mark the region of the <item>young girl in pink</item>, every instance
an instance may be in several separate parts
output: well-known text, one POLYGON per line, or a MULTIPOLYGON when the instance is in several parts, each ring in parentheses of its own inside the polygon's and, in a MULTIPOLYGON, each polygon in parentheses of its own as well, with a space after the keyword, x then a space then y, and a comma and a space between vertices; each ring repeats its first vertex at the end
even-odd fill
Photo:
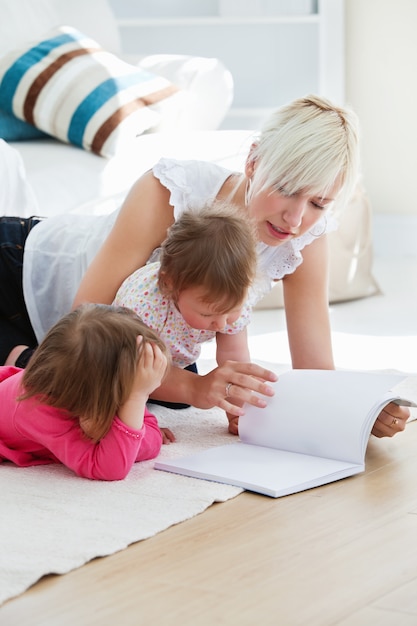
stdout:
MULTIPOLYGON (((120 480, 126 476, 135 462, 154 458, 158 455, 163 441, 163 435, 154 416, 145 408, 149 394, 160 385, 166 371, 168 358, 164 343, 130 310, 117 306, 86 304, 81 306, 61 319, 46 335, 25 370, 10 366, 0 367, 0 461, 10 461, 21 467, 52 463, 62 463, 82 477, 103 480, 120 480)), ((173 436, 170 431, 164 431, 165 439, 173 441, 173 436)))

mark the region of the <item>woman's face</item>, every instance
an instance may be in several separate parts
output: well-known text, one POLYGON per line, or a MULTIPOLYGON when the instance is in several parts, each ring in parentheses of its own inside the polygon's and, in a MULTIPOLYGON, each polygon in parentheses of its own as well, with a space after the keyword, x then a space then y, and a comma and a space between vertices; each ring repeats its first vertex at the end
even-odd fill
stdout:
MULTIPOLYGON (((248 212, 257 225, 258 239, 269 246, 278 246, 294 238, 299 237, 311 229, 324 215, 327 210, 331 207, 339 192, 341 186, 339 182, 326 191, 325 197, 302 191, 292 194, 285 193, 285 189, 269 188, 264 191, 252 193, 248 205, 248 212)), ((249 155, 245 168, 246 179, 252 180, 258 162, 249 155)))
POLYGON ((336 185, 326 193, 326 198, 300 192, 292 195, 287 195, 280 190, 267 190, 253 195, 249 202, 248 209, 249 214, 256 222, 259 240, 270 246, 277 246, 305 233, 320 219, 333 203, 339 189, 336 185))

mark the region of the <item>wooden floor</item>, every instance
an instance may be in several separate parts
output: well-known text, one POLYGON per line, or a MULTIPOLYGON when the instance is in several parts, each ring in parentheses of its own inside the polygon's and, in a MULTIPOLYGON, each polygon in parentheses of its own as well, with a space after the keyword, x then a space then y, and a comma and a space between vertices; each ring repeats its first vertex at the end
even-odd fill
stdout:
POLYGON ((316 489, 275 500, 246 492, 227 502, 216 504, 200 515, 111 556, 96 560, 66 575, 47 577, 19 597, 11 600, 0 608, 0 626, 84 626, 97 625, 136 626, 144 624, 187 626, 239 625, 310 626, 417 626, 417 422, 411 422, 404 433, 391 440, 371 440, 368 448, 366 473, 316 489))

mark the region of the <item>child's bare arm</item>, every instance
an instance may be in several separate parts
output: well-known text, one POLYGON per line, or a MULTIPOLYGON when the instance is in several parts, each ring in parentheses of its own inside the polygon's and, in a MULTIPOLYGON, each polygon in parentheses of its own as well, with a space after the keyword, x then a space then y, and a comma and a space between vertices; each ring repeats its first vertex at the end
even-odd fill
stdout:
POLYGON ((218 366, 222 365, 227 361, 246 362, 250 362, 250 356, 247 337, 247 329, 245 328, 238 333, 234 334, 216 333, 216 359, 218 366))

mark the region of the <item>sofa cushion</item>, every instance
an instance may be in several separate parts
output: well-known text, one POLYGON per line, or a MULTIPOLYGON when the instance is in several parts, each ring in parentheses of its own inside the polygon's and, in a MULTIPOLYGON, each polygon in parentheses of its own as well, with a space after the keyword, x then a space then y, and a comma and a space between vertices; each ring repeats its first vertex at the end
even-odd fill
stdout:
POLYGON ((185 92, 183 104, 176 120, 176 127, 172 126, 166 116, 162 116, 158 130, 174 130, 178 129, 191 130, 215 130, 219 128, 232 104, 234 91, 233 76, 220 59, 198 56, 171 54, 158 54, 142 57, 137 63, 141 68, 167 78, 185 92))
POLYGON ((131 65, 101 48, 98 43, 72 27, 64 26, 52 30, 42 39, 3 56, 0 60, 0 108, 33 125, 39 129, 65 142, 71 143, 100 155, 110 157, 124 148, 143 132, 158 125, 161 115, 174 115, 179 107, 180 90, 166 79, 153 73, 131 65))

